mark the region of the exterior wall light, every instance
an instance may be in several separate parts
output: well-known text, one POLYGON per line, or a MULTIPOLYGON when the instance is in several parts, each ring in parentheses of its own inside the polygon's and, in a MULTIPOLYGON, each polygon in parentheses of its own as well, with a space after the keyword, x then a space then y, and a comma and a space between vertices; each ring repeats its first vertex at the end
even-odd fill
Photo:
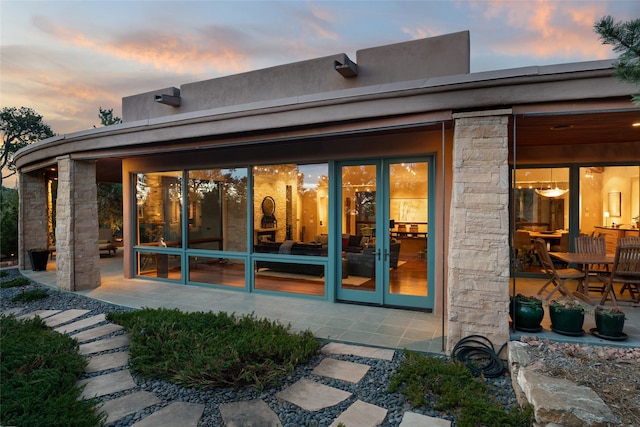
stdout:
POLYGON ((342 63, 339 61, 334 61, 334 69, 345 78, 349 78, 356 77, 358 74, 357 64, 350 60, 346 54, 344 54, 342 63))

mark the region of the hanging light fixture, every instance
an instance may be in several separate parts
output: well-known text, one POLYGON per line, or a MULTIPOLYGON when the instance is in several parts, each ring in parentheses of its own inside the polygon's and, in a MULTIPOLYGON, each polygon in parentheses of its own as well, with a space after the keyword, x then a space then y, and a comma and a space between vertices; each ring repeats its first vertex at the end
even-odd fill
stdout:
MULTIPOLYGON (((543 197, 552 198, 558 197, 563 195, 567 193, 569 189, 560 189, 555 182, 555 188, 551 188, 551 184, 547 189, 536 189, 535 192, 543 197)), ((551 169, 551 178, 550 182, 553 183, 553 169, 551 169)))

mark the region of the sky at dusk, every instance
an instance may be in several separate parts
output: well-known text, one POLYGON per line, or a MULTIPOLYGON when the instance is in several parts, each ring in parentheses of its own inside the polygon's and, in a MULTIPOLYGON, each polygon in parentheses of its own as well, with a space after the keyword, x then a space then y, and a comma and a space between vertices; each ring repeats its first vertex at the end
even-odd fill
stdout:
POLYGON ((162 88, 344 52, 355 60, 356 50, 466 30, 471 32, 471 72, 613 58, 617 56, 609 46, 603 46, 593 30, 594 21, 609 14, 617 20, 636 19, 640 14, 640 1, 603 1, 223 1, 0 1, 0 107, 32 107, 58 135, 99 127, 98 108, 114 109, 114 114, 121 116, 121 99, 127 96, 162 88))

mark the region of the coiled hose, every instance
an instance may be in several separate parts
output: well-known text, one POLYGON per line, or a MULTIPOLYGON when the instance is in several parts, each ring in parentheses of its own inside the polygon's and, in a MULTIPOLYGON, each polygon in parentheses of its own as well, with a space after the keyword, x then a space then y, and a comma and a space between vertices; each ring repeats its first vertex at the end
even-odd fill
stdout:
POLYGON ((506 342, 497 353, 496 353, 492 342, 485 337, 480 335, 470 335, 460 340, 455 346, 452 351, 452 358, 464 363, 472 372, 476 376, 482 375, 486 378, 495 378, 500 376, 506 371, 506 367, 502 360, 498 356, 506 346, 506 342))

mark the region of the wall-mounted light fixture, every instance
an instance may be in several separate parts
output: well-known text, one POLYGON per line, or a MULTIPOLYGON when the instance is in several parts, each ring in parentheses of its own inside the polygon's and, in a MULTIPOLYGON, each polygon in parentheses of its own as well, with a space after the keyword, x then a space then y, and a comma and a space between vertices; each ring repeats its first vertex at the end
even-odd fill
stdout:
POLYGON ((155 95, 154 100, 156 102, 174 107, 179 107, 181 104, 180 90, 174 87, 172 90, 173 94, 163 94, 155 95))
POLYGON ((335 60, 334 63, 334 69, 339 73, 345 78, 349 78, 356 77, 358 74, 357 64, 350 60, 346 54, 343 54, 343 58, 342 62, 335 60))

